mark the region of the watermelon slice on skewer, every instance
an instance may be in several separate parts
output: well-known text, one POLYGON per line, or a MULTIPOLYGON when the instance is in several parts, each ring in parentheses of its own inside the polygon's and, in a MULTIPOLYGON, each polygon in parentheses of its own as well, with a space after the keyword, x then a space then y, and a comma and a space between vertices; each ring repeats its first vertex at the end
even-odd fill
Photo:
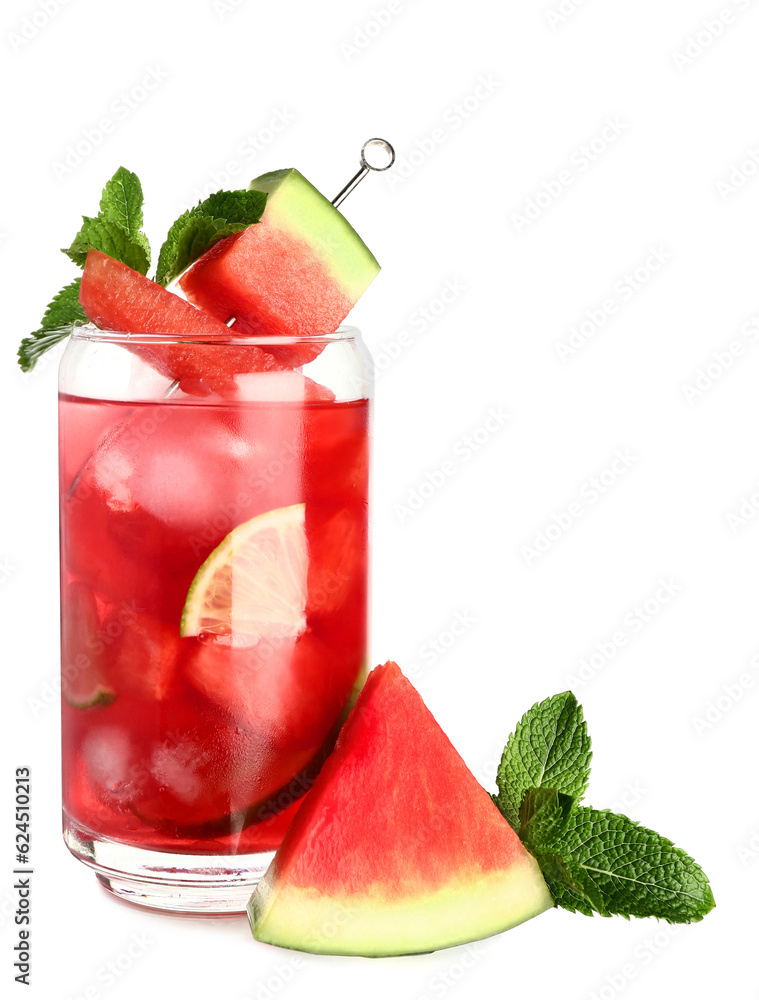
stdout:
MULTIPOLYGON (((380 270, 378 262, 341 213, 294 168, 264 174, 250 183, 250 189, 267 192, 267 204, 260 222, 216 244, 178 280, 188 300, 225 323, 233 316, 236 334, 280 336, 315 336, 334 332, 380 270)), ((272 353, 281 360, 300 365, 316 357, 322 348, 317 344, 272 347, 272 353)))

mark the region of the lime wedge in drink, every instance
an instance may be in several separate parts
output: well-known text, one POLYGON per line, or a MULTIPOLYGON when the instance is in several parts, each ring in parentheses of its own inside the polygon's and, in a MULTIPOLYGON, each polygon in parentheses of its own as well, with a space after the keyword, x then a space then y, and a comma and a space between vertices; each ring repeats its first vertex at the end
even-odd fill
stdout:
POLYGON ((305 612, 309 556, 305 528, 305 504, 273 509, 242 524, 228 534, 200 567, 189 589, 182 615, 180 632, 183 637, 209 634, 233 645, 254 645, 264 637, 293 638, 302 634, 306 626, 305 612))
POLYGON ((116 694, 106 686, 94 678, 90 681, 83 673, 79 675, 79 680, 73 683, 64 680, 62 686, 64 698, 68 704, 75 708, 83 709, 99 706, 103 707, 112 703, 116 698, 116 694))
POLYGON ((117 697, 114 691, 103 679, 107 648, 101 639, 101 625, 94 592, 82 581, 70 581, 62 592, 64 607, 61 656, 61 677, 62 693, 66 702, 73 707, 83 709, 110 704, 117 697))

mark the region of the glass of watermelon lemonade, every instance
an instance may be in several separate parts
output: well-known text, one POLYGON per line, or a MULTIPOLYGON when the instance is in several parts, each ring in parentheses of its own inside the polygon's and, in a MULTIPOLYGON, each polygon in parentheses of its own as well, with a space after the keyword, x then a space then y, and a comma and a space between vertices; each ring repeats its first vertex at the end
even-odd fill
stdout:
POLYGON ((115 895, 147 906, 212 913, 243 910, 253 886, 262 874, 334 740, 363 679, 366 665, 368 617, 369 366, 358 331, 347 327, 327 336, 208 340, 114 333, 86 326, 74 331, 62 360, 60 380, 60 458, 64 837, 69 848, 115 895))

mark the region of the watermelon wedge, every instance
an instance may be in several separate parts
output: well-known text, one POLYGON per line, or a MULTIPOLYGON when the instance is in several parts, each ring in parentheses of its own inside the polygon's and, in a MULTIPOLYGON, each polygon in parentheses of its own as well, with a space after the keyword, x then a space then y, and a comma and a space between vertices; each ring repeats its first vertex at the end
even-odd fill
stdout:
MULTIPOLYGON (((235 332, 251 335, 288 336, 309 336, 333 333, 380 270, 378 263, 342 214, 294 168, 267 173, 251 182, 250 188, 266 192, 269 198, 261 221, 215 245, 180 278, 179 284, 189 300, 224 322, 235 316, 235 332)), ((276 357, 293 362, 292 352, 297 351, 300 364, 304 349, 314 356, 321 348, 299 346, 275 348, 276 357)))
POLYGON ((397 664, 390 662, 372 672, 341 732, 336 747, 297 814, 262 881, 251 898, 248 909, 254 935, 259 941, 317 953, 375 956, 417 953, 458 945, 506 930, 554 906, 539 866, 464 763, 397 664))
MULTIPOLYGON (((80 287, 80 302, 87 317, 101 329, 125 333, 178 335, 203 340, 230 339, 231 333, 225 324, 122 263, 96 250, 91 250, 87 257, 80 287)), ((238 374, 279 371, 288 367, 257 346, 226 346, 190 342, 184 344, 133 345, 130 349, 168 378, 179 380, 181 389, 195 395, 206 395, 210 391, 227 390, 238 374)))

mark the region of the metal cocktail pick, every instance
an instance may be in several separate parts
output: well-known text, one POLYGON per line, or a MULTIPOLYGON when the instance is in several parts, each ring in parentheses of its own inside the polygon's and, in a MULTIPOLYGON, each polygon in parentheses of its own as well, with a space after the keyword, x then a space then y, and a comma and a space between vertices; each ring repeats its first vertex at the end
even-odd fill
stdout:
POLYGON ((389 169, 395 161, 395 152, 393 146, 386 140, 379 138, 371 138, 365 142, 361 148, 360 157, 360 167, 358 171, 332 201, 333 207, 338 207, 368 174, 371 170, 380 172, 389 169), (387 162, 381 165, 370 163, 366 156, 367 150, 381 150, 386 156, 387 162))
MULTIPOLYGON (((386 140, 377 137, 368 139, 362 146, 360 153, 360 168, 351 179, 341 190, 331 203, 336 208, 351 194, 362 180, 372 171, 381 172, 390 168, 395 160, 395 151, 392 145, 386 140), (367 150, 374 151, 381 151, 384 155, 385 163, 371 163, 367 158, 367 150)), ((230 328, 235 324, 235 317, 230 317, 225 323, 230 328)), ((170 387, 169 392, 174 392, 178 385, 177 381, 170 387)))

